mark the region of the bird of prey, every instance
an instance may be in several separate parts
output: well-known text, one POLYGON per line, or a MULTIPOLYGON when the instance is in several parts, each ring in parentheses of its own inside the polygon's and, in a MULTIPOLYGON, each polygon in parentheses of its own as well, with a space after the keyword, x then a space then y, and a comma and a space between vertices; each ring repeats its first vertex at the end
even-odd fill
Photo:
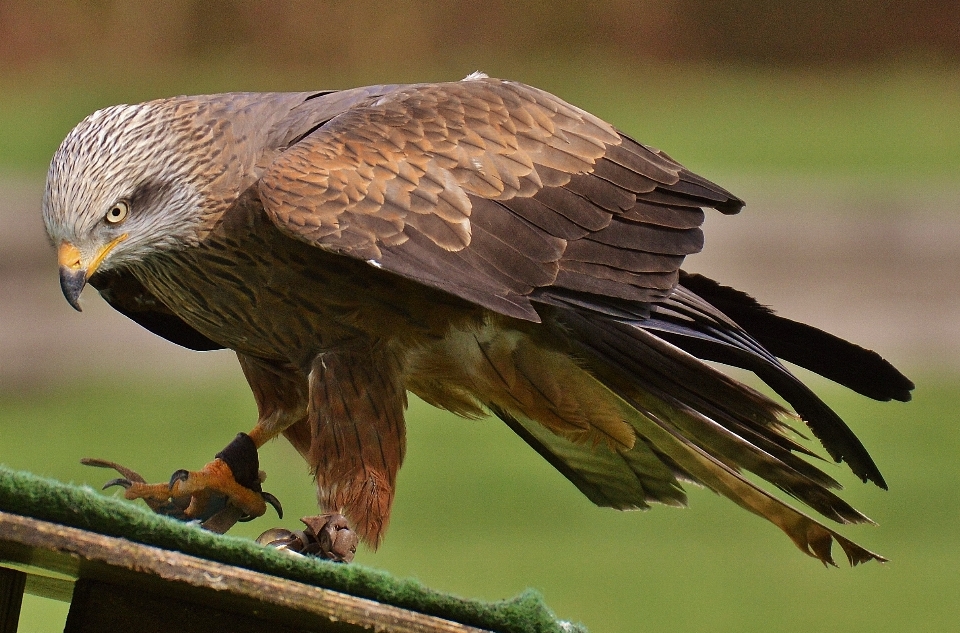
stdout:
POLYGON ((702 249, 703 206, 731 215, 743 207, 741 199, 581 109, 534 87, 475 74, 461 81, 296 93, 240 93, 176 97, 97 110, 68 134, 51 161, 42 208, 46 228, 58 251, 62 292, 74 308, 86 283, 94 286, 111 306, 161 337, 194 350, 234 349, 259 407, 257 423, 199 471, 177 471, 168 484, 123 480, 127 495, 188 518, 202 515, 214 496, 250 517, 262 515, 272 498, 259 487, 257 448, 282 433, 308 462, 316 481, 319 504, 331 524, 376 548, 386 531, 405 444, 404 415, 408 390, 436 407, 467 417, 496 415, 597 505, 625 509, 687 504, 682 482, 699 483, 777 525, 805 553, 832 564, 831 545, 835 539, 852 564, 880 558, 748 479, 746 470, 839 524, 870 520, 835 494, 839 482, 806 460, 816 454, 799 442, 795 430, 801 419, 834 460, 845 462, 860 479, 887 487, 874 461, 849 427, 779 360, 798 364, 874 399, 907 401, 913 384, 879 355, 807 325, 779 317, 748 295, 680 268, 684 257, 702 249), (792 407, 791 411, 704 361, 751 369, 792 407))

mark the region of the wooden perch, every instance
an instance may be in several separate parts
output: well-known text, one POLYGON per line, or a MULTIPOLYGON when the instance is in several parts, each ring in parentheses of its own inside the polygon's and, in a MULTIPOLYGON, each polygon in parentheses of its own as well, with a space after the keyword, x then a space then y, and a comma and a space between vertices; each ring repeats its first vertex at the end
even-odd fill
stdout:
POLYGON ((309 631, 345 633, 374 630, 402 633, 482 633, 483 630, 425 614, 180 553, 0 511, 0 633, 15 633, 22 592, 71 602, 65 633, 128 633, 133 630, 149 633, 209 633, 213 630, 228 630, 240 633, 309 631))

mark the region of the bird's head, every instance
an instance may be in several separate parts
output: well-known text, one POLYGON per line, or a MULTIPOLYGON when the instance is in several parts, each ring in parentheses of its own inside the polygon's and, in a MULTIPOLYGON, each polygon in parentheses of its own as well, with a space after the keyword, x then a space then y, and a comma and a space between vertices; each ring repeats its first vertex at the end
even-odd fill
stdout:
POLYGON ((94 273, 137 264, 152 256, 196 243, 211 205, 209 191, 211 183, 223 174, 224 167, 217 167, 211 146, 218 135, 216 122, 202 126, 203 104, 175 99, 132 105, 119 105, 100 110, 87 117, 70 132, 53 157, 48 174, 42 208, 47 233, 58 251, 61 287, 68 302, 79 311, 79 295, 94 273))

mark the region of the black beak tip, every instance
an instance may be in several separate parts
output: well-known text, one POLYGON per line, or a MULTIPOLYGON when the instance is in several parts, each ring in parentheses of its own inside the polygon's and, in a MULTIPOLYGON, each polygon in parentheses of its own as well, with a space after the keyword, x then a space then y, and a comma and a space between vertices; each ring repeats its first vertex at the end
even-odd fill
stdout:
POLYGON ((80 295, 86 284, 86 275, 85 271, 72 269, 65 267, 60 267, 60 283, 63 294, 69 304, 77 311, 82 311, 79 302, 80 295))

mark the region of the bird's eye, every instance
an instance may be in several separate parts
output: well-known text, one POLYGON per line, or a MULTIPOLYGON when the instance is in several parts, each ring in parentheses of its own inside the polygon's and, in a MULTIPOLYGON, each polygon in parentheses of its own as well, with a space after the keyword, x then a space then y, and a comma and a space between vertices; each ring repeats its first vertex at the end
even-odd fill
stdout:
POLYGON ((108 211, 106 214, 105 219, 109 224, 117 224, 123 221, 127 217, 129 210, 129 205, 126 201, 120 200, 115 203, 108 211))

